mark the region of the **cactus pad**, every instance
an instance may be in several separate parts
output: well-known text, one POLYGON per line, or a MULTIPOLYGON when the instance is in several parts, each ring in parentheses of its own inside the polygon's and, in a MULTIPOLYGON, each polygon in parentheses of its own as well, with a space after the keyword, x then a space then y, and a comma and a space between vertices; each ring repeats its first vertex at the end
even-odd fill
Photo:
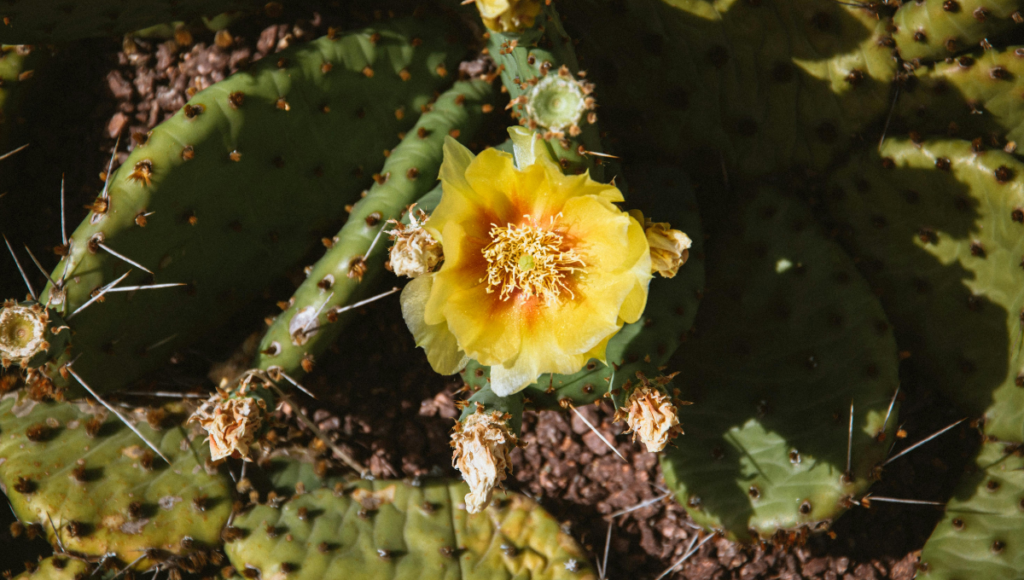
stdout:
POLYGON ((895 115, 907 129, 925 135, 953 136, 970 139, 980 138, 983 145, 1002 144, 1004 140, 1024 142, 1024 117, 1019 102, 1024 83, 1024 47, 1010 47, 1002 50, 987 50, 980 53, 970 53, 925 67, 918 68, 912 81, 907 83, 896 103, 895 115))
POLYGON ((578 51, 595 85, 604 128, 622 139, 621 150, 636 158, 674 156, 702 172, 725 165, 729 170, 753 176, 795 163, 822 167, 890 107, 890 81, 897 67, 887 43, 886 18, 878 19, 877 4, 826 2, 806 0, 750 2, 745 0, 629 0, 567 0, 558 4, 572 30, 581 30, 578 51))
POLYGON ((76 367, 98 392, 111 391, 161 364, 173 351, 218 325, 260 291, 275 274, 281 274, 343 219, 345 205, 355 200, 402 131, 410 127, 455 64, 460 48, 445 42, 443 21, 403 20, 342 36, 322 38, 282 52, 197 94, 181 111, 155 128, 144 146, 137 147, 110 180, 109 199, 100 200, 72 236, 70 254, 55 268, 53 279, 62 279, 66 260, 71 259, 65 296, 53 301, 54 308, 71 314, 97 290, 132 269, 124 284, 187 283, 189 287, 109 294, 69 321, 75 331, 74 352, 85 354, 76 367), (116 257, 101 245, 123 254, 155 273, 152 277, 116 257))
POLYGON ((391 229, 388 220, 401 218, 407 206, 434 188, 441 163, 445 137, 454 133, 464 140, 472 139, 494 94, 491 84, 482 80, 458 82, 438 98, 388 157, 380 173, 382 177, 352 209, 348 221, 333 240, 325 255, 312 267, 306 279, 293 296, 287 309, 277 317, 262 340, 254 366, 263 369, 279 366, 290 376, 296 377, 307 373, 303 360, 309 364, 327 348, 342 331, 351 314, 339 314, 338 310, 354 302, 356 297, 365 297, 373 279, 382 271, 390 241, 381 231, 391 229))
POLYGON ((666 449, 662 462, 666 481, 697 523, 737 538, 770 537, 778 530, 826 524, 844 511, 847 499, 864 493, 873 481, 873 468, 885 458, 888 445, 876 439, 881 431, 890 401, 898 386, 896 345, 882 309, 848 257, 818 230, 809 209, 800 201, 763 188, 735 214, 736 224, 708 259, 717 266, 708 280, 709 291, 696 321, 696 337, 685 343, 669 366, 683 371, 676 379, 680 397, 695 404, 682 410, 679 417, 687 432, 666 449), (851 401, 854 406, 852 440, 848 439, 851 401), (850 474, 846 476, 848 443, 852 444, 850 474))
MULTIPOLYGON (((32 572, 27 571, 15 577, 15 580, 80 580, 89 576, 94 567, 82 560, 57 555, 43 559, 32 572)), ((105 580, 113 574, 98 575, 98 580, 105 580)))
POLYGON ((996 41, 998 35, 1007 33, 1024 21, 1020 10, 1024 7, 1019 0, 927 0, 902 3, 893 17, 894 32, 893 39, 903 60, 941 60, 978 46, 982 40, 996 41))
POLYGON ((170 459, 171 465, 165 464, 127 427, 100 407, 83 402, 55 404, 35 403, 8 395, 0 403, 0 482, 19 518, 25 523, 40 523, 46 530, 52 544, 57 545, 53 525, 67 550, 94 557, 112 553, 126 563, 140 557, 140 551, 152 548, 179 555, 196 548, 216 546, 231 509, 230 481, 206 465, 209 453, 202 439, 178 426, 164 428, 164 424, 179 425, 186 415, 183 409, 174 405, 130 417, 137 421, 136 427, 170 459))
POLYGON ((357 579, 445 578, 528 579, 593 579, 597 578, 577 543, 561 531, 558 522, 533 501, 519 494, 497 494, 494 504, 478 515, 470 515, 459 505, 468 489, 465 485, 430 482, 416 487, 399 481, 361 482, 332 490, 322 489, 295 496, 281 507, 259 506, 236 518, 233 525, 241 530, 244 538, 227 544, 226 550, 231 563, 240 571, 254 570, 268 578, 286 575, 293 580, 350 578, 357 579))
POLYGON ((1019 578, 1024 567, 1024 529, 1021 524, 1024 519, 1024 461, 1021 457, 1019 447, 992 440, 984 444, 976 460, 978 470, 964 478, 946 508, 946 512, 922 550, 918 576, 922 580, 951 580, 969 578, 984 578, 988 580, 1010 580, 1019 578))
POLYGON ((824 204, 845 244, 880 297, 894 325, 901 348, 910 353, 907 363, 922 380, 939 388, 972 415, 986 415, 985 433, 1002 440, 1024 442, 1024 355, 1021 350, 1024 273, 1024 164, 1003 151, 983 151, 966 141, 934 141, 917 145, 908 141, 889 140, 882 149, 882 160, 875 154, 862 155, 834 175, 824 204))

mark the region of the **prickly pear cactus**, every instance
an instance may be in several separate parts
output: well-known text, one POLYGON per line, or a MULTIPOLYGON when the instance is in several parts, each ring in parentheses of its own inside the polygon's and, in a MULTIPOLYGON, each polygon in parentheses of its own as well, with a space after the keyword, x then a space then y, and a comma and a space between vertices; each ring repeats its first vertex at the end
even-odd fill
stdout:
POLYGON ((884 312, 849 258, 819 231, 808 208, 800 201, 766 188, 757 191, 735 215, 734 234, 719 243, 708 260, 716 265, 708 281, 709 291, 696 321, 696 336, 684 345, 669 366, 685 370, 675 381, 681 398, 694 403, 679 413, 687 433, 667 449, 662 461, 666 482, 696 521, 708 528, 723 529, 731 538, 768 537, 781 529, 824 526, 844 511, 844 500, 864 493, 874 480, 874 467, 885 458, 888 447, 882 435, 896 424, 893 415, 885 427, 888 406, 898 386, 896 345, 884 312))
MULTIPOLYGON (((608 342, 607 357, 609 366, 592 359, 580 372, 570 375, 546 375, 526 389, 527 407, 537 409, 560 409, 563 400, 578 406, 591 403, 619 389, 628 378, 634 380, 637 370, 653 377, 679 347, 693 323, 704 289, 704 270, 703 239, 700 218, 694 194, 686 177, 677 170, 666 166, 641 166, 628 175, 632 187, 628 193, 629 205, 643 209, 644 216, 658 222, 665 221, 688 235, 693 242, 688 260, 673 279, 656 278, 651 281, 645 316, 635 323, 626 325, 608 342)), ((466 384, 474 388, 484 388, 488 381, 488 370, 472 360, 461 375, 466 384)))
POLYGON ((863 154, 834 175, 823 202, 841 241, 855 257, 892 320, 900 347, 911 354, 906 363, 918 377, 942 390, 973 416, 985 415, 985 433, 1007 441, 1024 442, 1024 359, 1021 352, 1021 313, 1024 308, 1024 269, 1020 266, 1024 250, 1024 166, 1015 157, 1000 151, 987 151, 963 140, 928 141, 918 146, 909 141, 888 140, 879 155, 863 154))
POLYGON ((38 403, 18 398, 12 394, 0 401, 0 483, 21 522, 42 524, 51 542, 75 553, 98 557, 110 553, 124 562, 133 562, 149 548, 176 555, 219 545, 221 531, 231 511, 230 481, 207 464, 209 452, 202 438, 180 426, 187 414, 178 404, 131 414, 135 427, 171 461, 169 466, 116 417, 109 417, 103 407, 85 402, 58 404, 38 403))
POLYGON ((323 489, 297 495, 278 509, 264 504, 236 517, 232 525, 240 530, 242 538, 227 544, 225 549, 233 566, 243 574, 254 573, 266 578, 284 575, 298 580, 347 578, 386 579, 394 578, 593 579, 597 578, 578 545, 560 530, 558 522, 531 500, 518 494, 497 494, 494 503, 482 513, 470 516, 460 504, 468 489, 464 484, 436 482, 413 486, 400 481, 363 481, 331 490, 323 489))
POLYGON ((1021 523, 1024 517, 1024 465, 1019 446, 996 441, 985 442, 975 462, 978 470, 964 478, 946 507, 945 514, 922 551, 918 577, 924 580, 951 580, 961 578, 984 578, 994 580, 1009 580, 1019 578, 1024 565, 1024 540, 1021 523))
POLYGON ((228 11, 250 9, 264 5, 261 0, 147 0, 127 3, 113 0, 11 0, 0 7, 0 43, 44 43, 61 42, 90 37, 112 37, 160 23, 214 15, 228 11))
POLYGON ((733 174, 755 175, 796 164, 822 168, 838 153, 843 151, 869 124, 885 114, 891 101, 889 84, 896 70, 884 19, 878 18, 878 4, 797 0, 782 2, 679 0, 567 0, 558 4, 570 31, 580 38, 577 50, 595 85, 605 129, 622 141, 621 150, 635 157, 678 158, 699 171, 722 167, 733 174))
POLYGON ((382 270, 390 243, 387 234, 381 232, 393 228, 387 221, 401 218, 407 207, 435 187, 445 136, 455 135, 467 142, 473 138, 482 120, 484 110, 490 110, 494 94, 491 83, 483 80, 461 81, 438 98, 388 157, 377 181, 364 198, 353 206, 345 226, 331 241, 328 251, 311 269, 307 278, 289 301, 289 307, 275 319, 261 343, 254 367, 264 369, 277 366, 293 377, 304 375, 312 368, 313 360, 327 348, 341 332, 351 315, 338 310, 354 302, 356 297, 365 298, 373 281, 382 270))
POLYGON ((893 39, 896 43, 900 57, 906 61, 941 60, 978 46, 983 41, 995 41, 1024 22, 1023 5, 1019 0, 916 0, 902 3, 893 16, 893 39))
POLYGON ((345 205, 354 201, 404 129, 410 127, 435 90, 447 83, 461 49, 444 41, 444 23, 430 20, 403 20, 339 37, 326 37, 280 53, 197 94, 179 113, 153 130, 146 144, 135 149, 122 168, 111 177, 109 196, 97 199, 89 216, 73 234, 69 256, 60 262, 52 275, 64 288, 48 287, 43 293, 55 308, 65 313, 76 334, 73 355, 84 354, 76 367, 98 392, 111 391, 161 364, 172 352, 222 322, 265 286, 270 276, 284 271, 343 218, 345 205), (122 287, 155 283, 188 283, 186 287, 105 294, 105 301, 74 315, 97 291, 131 270, 122 287), (111 249, 133 261, 135 266, 112 254, 111 249))

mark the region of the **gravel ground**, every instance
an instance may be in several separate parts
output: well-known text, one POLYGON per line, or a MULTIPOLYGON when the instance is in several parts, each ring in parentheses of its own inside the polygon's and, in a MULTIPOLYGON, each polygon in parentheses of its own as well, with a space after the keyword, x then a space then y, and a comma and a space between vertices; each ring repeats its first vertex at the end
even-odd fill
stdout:
MULTIPOLYGON (((60 54, 52 73, 41 79, 37 108, 48 113, 32 126, 32 148, 20 159, 22 175, 44 175, 54 183, 31 184, 53 198, 53 204, 39 204, 32 195, 10 196, 0 224, 8 234, 41 248, 59 239, 55 167, 66 174, 70 208, 85 206, 103 185, 99 178, 117 138, 123 143, 118 158, 123 160, 136 139, 182 106, 192 89, 202 89, 272 52, 326 33, 327 26, 351 24, 351 16, 339 14, 286 13, 276 21, 263 17, 232 24, 230 36, 195 30, 189 39, 139 39, 123 44, 92 41, 60 54), (44 214, 31 225, 12 218, 21 210, 44 214), (53 224, 40 231, 34 223, 53 224)), ((597 433, 576 415, 565 412, 526 413, 522 437, 528 446, 513 453, 515 468, 508 487, 537 497, 588 550, 595 561, 604 560, 610 515, 646 502, 646 506, 614 518, 607 550, 607 578, 656 578, 705 535, 666 493, 657 458, 621 434, 623 425, 613 423, 610 406, 580 408, 597 433), (616 445, 614 454, 602 437, 616 445)), ((362 318, 328 356, 322 357, 307 384, 321 399, 311 411, 318 423, 380 477, 455 476, 448 439, 461 381, 433 375, 402 323, 395 300, 365 307, 362 318)), ((707 579, 799 578, 908 580, 914 576, 917 554, 941 513, 936 508, 875 503, 871 509, 856 508, 836 522, 831 533, 782 543, 744 546, 717 537, 708 541, 668 578, 707 579)), ((873 491, 880 496, 945 501, 977 442, 976 432, 963 426, 893 464, 873 491)), ((281 281, 209 351, 202 347, 180 354, 179 364, 154 383, 185 382, 199 386, 212 361, 223 357, 274 310, 273 301, 287 298, 290 282, 281 281)), ((914 386, 912 378, 905 379, 901 418, 912 442, 958 418, 947 403, 914 386)), ((0 531, 0 567, 20 571, 21 562, 46 549, 40 540, 9 550, 8 513, 0 531)), ((68 222, 74 224, 85 210, 73 210, 68 222)), ((9 291, 10 280, 2 280, 0 290, 9 291)))

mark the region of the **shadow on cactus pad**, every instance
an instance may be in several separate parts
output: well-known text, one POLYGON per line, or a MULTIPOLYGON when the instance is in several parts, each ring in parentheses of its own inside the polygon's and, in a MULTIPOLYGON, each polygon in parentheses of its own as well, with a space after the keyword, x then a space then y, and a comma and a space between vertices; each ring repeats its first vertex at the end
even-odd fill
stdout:
MULTIPOLYGON (((686 434, 676 439, 662 460, 666 480, 695 521, 736 538, 770 537, 780 530, 825 527, 870 486, 888 448, 883 427, 898 384, 896 344, 882 308, 845 253, 820 232, 804 202, 766 188, 743 202, 733 215, 731 231, 713 248, 707 293, 695 326, 695 336, 681 347, 669 366, 683 371, 675 381, 681 388, 680 397, 695 403, 679 413, 686 434)), ((893 428, 896 416, 890 416, 887 430, 893 428)))

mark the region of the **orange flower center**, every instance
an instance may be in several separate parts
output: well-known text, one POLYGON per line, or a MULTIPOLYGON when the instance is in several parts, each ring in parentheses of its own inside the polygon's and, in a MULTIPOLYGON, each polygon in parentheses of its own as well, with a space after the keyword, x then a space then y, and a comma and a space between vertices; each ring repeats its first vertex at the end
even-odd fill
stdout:
POLYGON ((550 303, 558 299, 564 290, 574 297, 567 284, 572 273, 583 269, 585 265, 573 248, 566 248, 563 236, 557 232, 526 224, 521 225, 511 224, 501 227, 493 224, 489 233, 491 241, 483 250, 483 256, 488 262, 486 279, 488 293, 499 291, 501 300, 507 300, 517 292, 526 298, 537 296, 550 303))

